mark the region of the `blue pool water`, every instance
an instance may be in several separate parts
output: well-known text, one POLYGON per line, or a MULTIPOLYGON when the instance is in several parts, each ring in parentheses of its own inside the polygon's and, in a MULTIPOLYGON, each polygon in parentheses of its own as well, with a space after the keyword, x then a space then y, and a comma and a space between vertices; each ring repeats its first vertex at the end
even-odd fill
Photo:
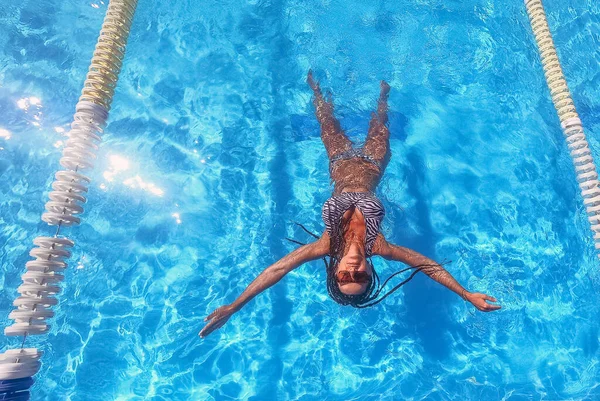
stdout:
MULTIPOLYGON (((177 1, 140 0, 122 73, 96 167, 82 226, 62 231, 77 242, 50 335, 26 340, 46 352, 32 392, 33 400, 595 400, 600 398, 598 263, 567 149, 552 105, 522 1, 364 1, 357 0, 177 1), (436 258, 454 261, 446 267, 466 288, 495 295, 504 309, 484 315, 423 275, 378 306, 364 311, 339 306, 327 297, 322 261, 305 265, 249 304, 224 327, 202 341, 197 335, 208 312, 233 300, 262 269, 295 247, 283 238, 310 239, 290 222, 297 220, 318 233, 323 230, 319 209, 330 193, 326 159, 304 77, 311 66, 325 88, 331 88, 342 125, 357 143, 363 140, 382 78, 391 83, 390 119, 392 159, 378 192, 387 210, 383 231, 389 240, 436 258)), ((106 8, 107 0, 4 0, 0 6, 0 322, 4 328, 34 237, 55 234, 40 218, 106 8)), ((567 78, 597 160, 600 131, 600 5, 592 0, 546 0, 545 5, 567 78)), ((382 278, 400 268, 398 264, 375 259, 382 278)), ((0 337, 0 350, 18 346, 21 339, 0 337)))

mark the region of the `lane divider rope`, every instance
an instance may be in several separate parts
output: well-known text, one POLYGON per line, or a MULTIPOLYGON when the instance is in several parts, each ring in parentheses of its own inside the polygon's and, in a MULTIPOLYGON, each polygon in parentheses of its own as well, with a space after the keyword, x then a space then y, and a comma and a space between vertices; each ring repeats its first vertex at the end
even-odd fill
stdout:
POLYGON ((546 15, 541 0, 525 0, 525 4, 540 55, 545 76, 552 100, 558 114, 561 125, 574 166, 577 180, 585 205, 589 222, 594 233, 595 249, 600 252, 600 188, 597 171, 583 127, 567 85, 548 25, 546 15))
POLYGON ((23 336, 22 349, 10 349, 0 355, 0 400, 29 400, 29 389, 33 383, 32 376, 39 371, 42 352, 35 348, 23 348, 27 336, 46 334, 50 328, 46 320, 54 316, 52 309, 58 302, 56 296, 60 291, 60 283, 65 277, 61 274, 67 267, 66 261, 71 255, 70 249, 75 243, 64 236, 59 236, 61 228, 80 224, 80 219, 77 215, 82 214, 90 179, 79 171, 93 169, 97 151, 106 122, 125 53, 126 45, 138 0, 110 0, 82 91, 60 161, 63 170, 57 172, 49 196, 50 200, 45 204, 46 211, 40 218, 50 225, 58 226, 54 237, 40 236, 33 240, 35 247, 28 253, 36 259, 26 263, 26 271, 22 276, 23 284, 16 289, 21 295, 12 303, 16 308, 8 317, 16 322, 4 329, 6 336, 23 336))

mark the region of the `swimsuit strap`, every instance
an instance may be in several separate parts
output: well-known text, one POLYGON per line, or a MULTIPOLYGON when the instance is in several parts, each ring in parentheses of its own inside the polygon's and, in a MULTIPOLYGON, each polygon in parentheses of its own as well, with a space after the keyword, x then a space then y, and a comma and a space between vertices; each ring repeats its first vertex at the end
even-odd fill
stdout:
POLYGON ((335 169, 335 163, 341 160, 346 160, 354 158, 361 158, 371 163, 377 167, 381 172, 382 168, 381 163, 371 156, 364 153, 364 150, 361 148, 351 148, 347 150, 333 156, 330 160, 330 174, 332 174, 335 169))

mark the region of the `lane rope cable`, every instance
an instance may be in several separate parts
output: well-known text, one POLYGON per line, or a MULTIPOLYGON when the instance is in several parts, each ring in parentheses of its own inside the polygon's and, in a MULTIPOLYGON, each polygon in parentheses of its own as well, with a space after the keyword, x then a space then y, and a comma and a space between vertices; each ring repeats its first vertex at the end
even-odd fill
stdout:
POLYGON ((590 225, 594 235, 595 249, 600 253, 600 189, 597 171, 583 127, 567 85, 549 28, 545 12, 541 0, 525 0, 525 4, 540 55, 547 84, 550 90, 551 98, 559 117, 561 125, 574 166, 578 184, 580 188, 590 225))
POLYGON ((108 7, 73 120, 59 164, 65 169, 57 172, 41 219, 51 225, 58 226, 54 237, 40 236, 33 240, 35 247, 28 254, 36 259, 26 263, 26 271, 22 276, 22 283, 17 290, 21 295, 12 303, 16 307, 8 317, 16 322, 3 330, 6 336, 23 336, 21 348, 8 350, 0 355, 0 400, 29 400, 32 376, 37 373, 41 365, 40 358, 43 352, 35 348, 24 348, 27 336, 46 334, 50 328, 46 320, 55 316, 51 308, 59 302, 55 296, 62 290, 59 285, 64 279, 63 271, 68 267, 66 261, 70 256, 74 242, 65 236, 59 236, 61 228, 80 224, 80 218, 76 216, 82 214, 90 179, 79 171, 93 169, 97 151, 107 119, 125 52, 131 26, 138 0, 111 0, 108 7))

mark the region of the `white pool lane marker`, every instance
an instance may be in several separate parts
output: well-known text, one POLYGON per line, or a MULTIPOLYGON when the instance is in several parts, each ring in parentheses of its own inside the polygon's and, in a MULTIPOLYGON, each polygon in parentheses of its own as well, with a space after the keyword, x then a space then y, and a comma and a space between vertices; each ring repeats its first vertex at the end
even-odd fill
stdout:
POLYGON ((27 336, 46 334, 50 327, 45 320, 55 316, 51 308, 58 303, 56 296, 60 291, 59 283, 65 278, 61 273, 67 266, 66 260, 71 256, 70 248, 74 245, 73 241, 59 234, 62 227, 78 225, 86 198, 87 188, 91 180, 79 171, 93 169, 97 151, 106 122, 123 60, 134 13, 137 6, 137 0, 110 0, 82 91, 60 161, 63 170, 56 172, 49 199, 45 206, 46 212, 42 214, 41 219, 51 225, 57 226, 56 234, 52 237, 39 236, 33 240, 35 247, 28 253, 36 259, 26 263, 27 272, 22 275, 23 284, 16 290, 21 294, 13 303, 16 308, 8 317, 16 322, 4 329, 6 336, 23 336, 21 348, 7 351, 0 355, 0 399, 7 397, 26 397, 33 381, 29 378, 39 371, 41 351, 34 348, 23 349, 27 336))
POLYGON ((595 249, 600 252, 600 189, 597 171, 583 128, 582 124, 569 91, 553 41, 548 25, 546 15, 541 0, 525 0, 526 8, 541 58, 546 80, 551 93, 551 97, 559 117, 563 133, 565 137, 575 169, 577 179, 583 198, 591 228, 594 233, 595 249))

